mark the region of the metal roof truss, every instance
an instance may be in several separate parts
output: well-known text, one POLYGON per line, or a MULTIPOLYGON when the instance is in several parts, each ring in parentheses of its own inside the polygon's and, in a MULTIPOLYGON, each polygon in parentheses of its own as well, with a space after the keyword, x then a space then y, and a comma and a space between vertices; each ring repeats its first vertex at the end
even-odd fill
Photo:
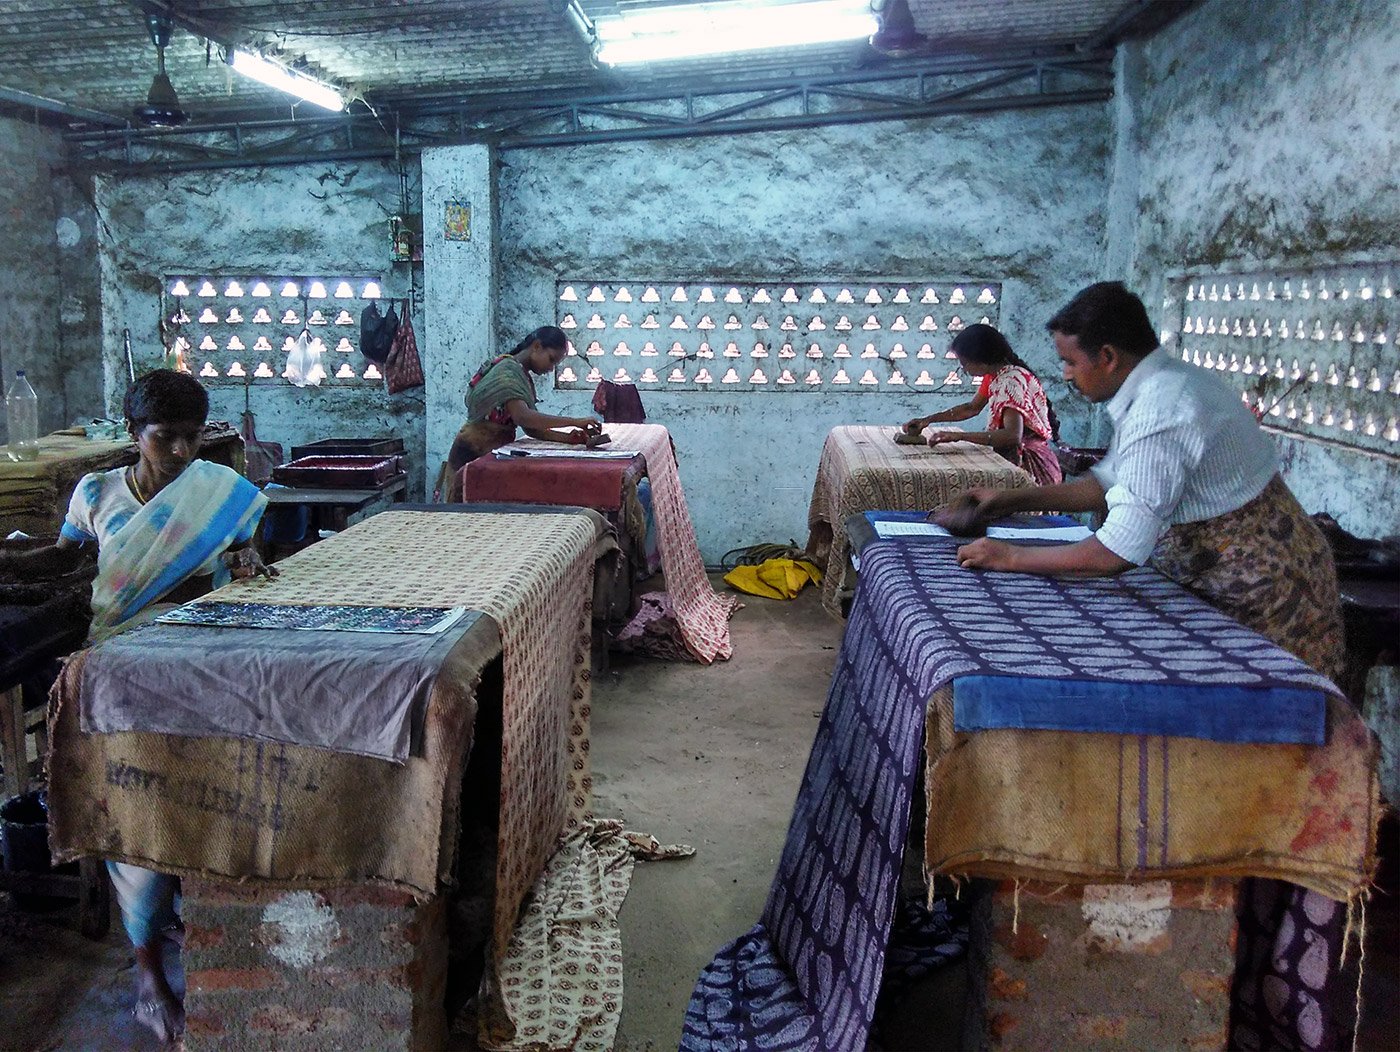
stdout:
POLYGON ((744 133, 1102 102, 1112 97, 1112 52, 1084 53, 1066 50, 1000 59, 910 61, 854 72, 659 87, 641 91, 572 95, 568 93, 426 97, 354 107, 354 112, 329 116, 236 120, 171 129, 101 128, 69 132, 65 137, 80 167, 169 171, 392 157, 438 145, 485 141, 507 149, 744 133))

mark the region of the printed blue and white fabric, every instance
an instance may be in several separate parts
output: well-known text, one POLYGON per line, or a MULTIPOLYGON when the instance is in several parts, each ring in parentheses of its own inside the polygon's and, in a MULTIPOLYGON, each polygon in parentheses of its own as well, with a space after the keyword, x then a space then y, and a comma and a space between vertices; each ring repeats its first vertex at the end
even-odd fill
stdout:
MULTIPOLYGON (((917 770, 925 707, 937 669, 936 662, 904 646, 907 637, 899 617, 891 618, 877 580, 863 573, 769 900, 758 925, 724 948, 701 974, 688 1008, 681 1044, 683 1050, 863 1050, 874 1017, 894 910, 917 770)), ((947 951, 953 957, 961 947, 954 941, 947 951)))
POLYGON ((955 543, 915 539, 868 547, 862 558, 892 567, 881 586, 929 622, 938 655, 940 684, 952 680, 956 730, 1029 729, 1179 736, 1226 742, 1323 744, 1328 693, 1338 688, 1299 659, 1151 569, 1137 569, 1111 578, 1071 579, 1024 574, 964 570, 958 566, 955 543))
POLYGON ((770 895, 759 924, 722 950, 702 972, 688 1006, 681 1049, 845 1051, 867 1046, 888 946, 928 699, 943 685, 968 677, 982 673, 1006 684, 1023 679, 1045 684, 1110 685, 1120 711, 1145 691, 1170 689, 1191 708, 1209 708, 1231 692, 1248 691, 1262 705, 1277 689, 1333 690, 1326 678, 1148 569, 1105 580, 1069 581, 959 568, 953 543, 903 540, 873 543, 865 549, 860 581, 830 689, 770 895), (1073 609, 1067 633, 1060 607, 1073 609))

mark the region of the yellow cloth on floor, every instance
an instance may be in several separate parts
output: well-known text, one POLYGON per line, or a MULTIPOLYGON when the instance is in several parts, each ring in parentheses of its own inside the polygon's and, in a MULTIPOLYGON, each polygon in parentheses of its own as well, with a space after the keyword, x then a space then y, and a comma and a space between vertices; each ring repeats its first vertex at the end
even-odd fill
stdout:
POLYGON ((724 581, 733 587, 749 594, 775 599, 794 599, 808 583, 820 583, 822 575, 815 564, 804 560, 782 559, 770 559, 756 565, 740 565, 725 575, 724 581))

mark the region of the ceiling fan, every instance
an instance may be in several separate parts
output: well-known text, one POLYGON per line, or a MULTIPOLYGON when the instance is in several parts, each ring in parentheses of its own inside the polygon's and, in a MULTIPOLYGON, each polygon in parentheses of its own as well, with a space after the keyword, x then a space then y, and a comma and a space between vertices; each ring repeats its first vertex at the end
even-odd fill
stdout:
POLYGON ((147 29, 151 39, 157 50, 158 69, 152 81, 145 104, 134 107, 133 116, 138 123, 151 127, 177 127, 189 120, 189 114, 182 107, 165 69, 165 49, 171 40, 172 20, 168 13, 151 11, 146 14, 147 29))

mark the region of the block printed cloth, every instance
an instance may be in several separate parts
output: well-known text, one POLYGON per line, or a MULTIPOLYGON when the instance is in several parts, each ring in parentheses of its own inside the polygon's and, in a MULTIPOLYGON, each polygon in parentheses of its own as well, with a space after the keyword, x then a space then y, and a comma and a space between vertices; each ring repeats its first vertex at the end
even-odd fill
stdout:
MULTIPOLYGON (((1372 860, 1371 832, 1376 795, 1374 752, 1358 720, 1331 717, 1328 746, 1244 745, 1162 737, 1005 730, 953 735, 951 679, 961 672, 934 601, 952 571, 929 555, 932 546, 885 541, 865 548, 858 592, 774 884, 759 925, 722 951, 701 975, 687 1013, 682 1048, 844 1049, 864 1047, 875 1011, 919 755, 920 724, 928 706, 928 816, 926 868, 929 872, 1110 881, 1181 876, 1242 875, 1282 876, 1344 899, 1365 885, 1372 860), (952 781, 942 765, 961 761, 980 742, 1030 742, 1040 750, 1062 738, 1102 754, 1073 762, 1053 750, 1043 771, 1035 768, 1034 747, 957 768, 952 781), (1189 779, 1214 770, 1211 807, 1236 805, 1233 822, 1191 813, 1189 785, 1144 775, 1127 791, 1138 770, 1159 769, 1174 750, 1177 772, 1189 779), (1010 848, 987 865, 974 849, 951 857, 944 846, 950 823, 975 843, 986 828, 1010 848), (1120 852, 1094 869, 1074 862, 1084 852, 1117 842, 1120 852), (1099 785, 1081 793, 1080 774, 1119 775, 1117 794, 1099 785), (1017 852, 1031 835, 1041 836, 1048 858, 1017 852), (1066 827, 1063 817, 1087 810, 1089 818, 1066 827), (1222 858, 1213 837, 1226 836, 1231 853, 1222 858), (1276 766, 1304 772, 1270 777, 1276 766)), ((1112 671, 1091 665, 1078 672, 1086 681, 1107 678, 1112 671)), ((986 588, 1015 575, 979 574, 986 588)), ((1210 705, 1213 684, 1200 685, 1200 704, 1210 705)), ((1081 588, 1084 582, 1051 582, 1062 589, 1081 588)))
POLYGON ((645 456, 651 487, 651 499, 666 586, 683 641, 690 654, 704 664, 727 659, 733 654, 728 623, 739 603, 738 596, 716 594, 706 574, 680 479, 669 432, 664 426, 648 424, 608 424, 607 433, 612 437, 611 450, 637 450, 645 456))
POLYGON ((849 515, 870 510, 931 511, 974 487, 1013 489, 1034 485, 1031 476, 988 448, 961 443, 936 447, 896 445, 893 440, 894 426, 837 426, 826 438, 817 472, 808 518, 810 532, 807 547, 825 573, 822 589, 823 605, 832 614, 840 617, 842 597, 849 595, 850 585, 846 580, 847 540, 843 527, 849 515))

